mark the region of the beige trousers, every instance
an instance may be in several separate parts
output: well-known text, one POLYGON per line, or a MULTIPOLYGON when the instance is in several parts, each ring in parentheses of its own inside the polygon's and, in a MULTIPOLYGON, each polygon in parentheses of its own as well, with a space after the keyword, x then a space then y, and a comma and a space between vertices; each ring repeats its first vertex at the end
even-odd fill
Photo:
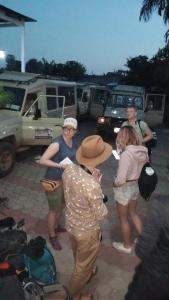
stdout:
POLYGON ((90 231, 86 233, 79 237, 77 236, 70 235, 71 245, 72 243, 72 248, 75 264, 73 274, 72 274, 68 289, 71 297, 75 297, 84 287, 92 275, 92 271, 99 251, 100 245, 100 236, 101 238, 100 230, 95 230, 97 231, 90 231))

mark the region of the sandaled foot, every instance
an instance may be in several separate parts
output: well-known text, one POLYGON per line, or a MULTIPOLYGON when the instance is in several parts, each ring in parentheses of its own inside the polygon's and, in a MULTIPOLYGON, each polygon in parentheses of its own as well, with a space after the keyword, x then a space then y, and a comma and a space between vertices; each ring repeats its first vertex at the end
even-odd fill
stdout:
POLYGON ((92 270, 92 276, 95 276, 96 275, 98 271, 98 267, 96 266, 94 266, 92 270))
POLYGON ((66 233, 67 232, 65 228, 64 228, 59 225, 58 225, 56 229, 55 227, 55 233, 57 234, 62 233, 66 233))
POLYGON ((49 240, 53 248, 58 251, 62 250, 62 248, 57 237, 57 236, 53 237, 49 237, 49 240))
POLYGON ((117 242, 113 242, 112 245, 115 249, 121 252, 128 254, 130 254, 132 250, 132 247, 125 247, 123 243, 117 242))
POLYGON ((89 283, 93 277, 97 274, 98 270, 98 267, 96 266, 94 266, 92 270, 91 275, 87 282, 88 285, 89 283))

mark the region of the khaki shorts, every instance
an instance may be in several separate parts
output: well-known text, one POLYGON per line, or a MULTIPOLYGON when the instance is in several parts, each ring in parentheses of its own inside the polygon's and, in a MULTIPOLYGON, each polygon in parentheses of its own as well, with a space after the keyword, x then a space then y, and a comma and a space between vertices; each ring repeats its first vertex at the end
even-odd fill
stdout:
POLYGON ((113 188, 114 192, 114 197, 115 201, 122 205, 127 205, 130 201, 135 200, 137 200, 139 195, 139 191, 138 182, 136 181, 126 182, 123 186, 113 188))
POLYGON ((49 210, 54 210, 60 212, 63 210, 64 206, 64 196, 63 185, 62 185, 55 190, 56 191, 50 192, 46 192, 46 195, 48 200, 49 210))

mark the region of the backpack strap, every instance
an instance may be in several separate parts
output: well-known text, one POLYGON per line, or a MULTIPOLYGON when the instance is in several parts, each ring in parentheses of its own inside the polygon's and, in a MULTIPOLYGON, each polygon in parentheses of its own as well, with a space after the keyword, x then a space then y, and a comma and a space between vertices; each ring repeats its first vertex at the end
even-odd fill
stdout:
POLYGON ((140 125, 141 121, 139 119, 137 122, 138 125, 143 138, 144 138, 143 129, 142 131, 141 124, 140 125))

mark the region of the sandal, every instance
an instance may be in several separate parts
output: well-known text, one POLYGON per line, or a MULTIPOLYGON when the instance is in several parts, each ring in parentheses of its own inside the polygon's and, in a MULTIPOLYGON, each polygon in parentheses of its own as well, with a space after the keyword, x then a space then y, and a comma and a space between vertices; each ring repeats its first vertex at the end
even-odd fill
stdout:
POLYGON ((96 275, 98 272, 98 267, 96 266, 94 266, 92 270, 91 275, 87 282, 87 285, 89 283, 94 276, 96 276, 96 275))
POLYGON ((49 240, 53 248, 58 251, 62 250, 62 248, 57 237, 58 236, 53 236, 55 237, 49 237, 49 240))

